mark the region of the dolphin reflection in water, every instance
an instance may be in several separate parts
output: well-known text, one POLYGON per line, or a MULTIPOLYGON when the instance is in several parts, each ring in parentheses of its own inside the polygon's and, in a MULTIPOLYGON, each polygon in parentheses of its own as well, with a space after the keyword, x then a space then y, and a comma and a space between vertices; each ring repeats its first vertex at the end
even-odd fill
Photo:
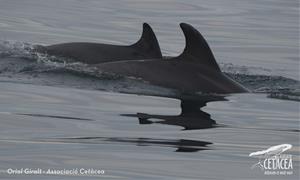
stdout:
POLYGON ((156 123, 161 124, 178 126, 183 127, 183 130, 191 130, 211 128, 218 127, 218 126, 215 120, 211 119, 211 115, 201 110, 202 107, 205 107, 208 102, 219 101, 226 101, 225 97, 220 95, 208 95, 206 96, 196 96, 190 97, 186 96, 181 98, 181 113, 178 115, 157 115, 142 113, 139 112, 135 114, 123 114, 123 116, 136 117, 139 119, 139 124, 151 124, 156 123))
POLYGON ((208 146, 212 144, 211 142, 195 140, 181 139, 165 139, 149 138, 117 137, 100 137, 94 136, 96 137, 78 137, 62 138, 50 139, 46 139, 43 141, 51 142, 70 143, 91 144, 115 143, 122 144, 133 144, 137 146, 150 146, 167 147, 176 148, 175 152, 195 152, 204 150, 208 150, 212 149, 208 146))

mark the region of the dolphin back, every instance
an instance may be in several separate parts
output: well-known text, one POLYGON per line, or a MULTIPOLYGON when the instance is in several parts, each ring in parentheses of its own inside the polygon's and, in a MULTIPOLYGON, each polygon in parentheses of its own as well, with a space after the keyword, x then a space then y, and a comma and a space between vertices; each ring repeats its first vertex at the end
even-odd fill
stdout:
POLYGON ((157 39, 155 34, 149 24, 145 23, 143 23, 143 31, 141 36, 139 40, 131 46, 131 47, 139 49, 146 54, 150 54, 148 55, 152 57, 150 58, 162 58, 162 55, 160 47, 157 39))
POLYGON ((191 61, 195 61, 195 63, 208 67, 220 72, 220 69, 210 48, 208 44, 204 38, 199 31, 194 28, 194 27, 190 25, 185 23, 181 23, 180 26, 184 34, 186 42, 186 44, 185 48, 183 52, 178 58, 183 59, 191 61))
POLYGON ((135 43, 131 45, 123 46, 125 45, 117 45, 96 43, 84 42, 76 42, 57 44, 52 45, 48 46, 37 46, 35 51, 47 54, 65 58, 69 61, 75 61, 84 63, 89 64, 97 64, 107 62, 112 62, 126 60, 151 59, 158 58, 162 58, 161 51, 158 42, 154 33, 151 27, 147 23, 143 23, 143 32, 139 40, 135 43))
POLYGON ((236 93, 249 92, 249 90, 244 87, 240 84, 236 82, 222 72, 214 56, 212 51, 207 42, 201 34, 200 32, 190 25, 185 23, 181 23, 180 26, 184 34, 186 43, 185 48, 180 56, 173 58, 184 63, 191 63, 194 67, 198 67, 200 72, 194 72, 202 77, 207 77, 203 79, 211 83, 206 83, 205 86, 209 89, 205 92, 229 93, 236 93))

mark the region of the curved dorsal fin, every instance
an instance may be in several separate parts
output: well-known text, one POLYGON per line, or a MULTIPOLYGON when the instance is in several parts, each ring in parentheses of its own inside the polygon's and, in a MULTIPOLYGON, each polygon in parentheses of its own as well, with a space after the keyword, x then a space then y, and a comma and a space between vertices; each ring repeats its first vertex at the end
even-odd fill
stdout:
POLYGON ((196 64, 197 63, 200 63, 204 65, 214 69, 218 71, 220 71, 220 69, 207 42, 206 41, 199 31, 197 31, 194 27, 190 25, 185 23, 181 23, 180 26, 184 34, 186 42, 186 44, 185 48, 183 52, 178 58, 185 60, 194 60, 196 64))
POLYGON ((149 24, 145 23, 143 23, 143 30, 142 34, 140 38, 137 42, 132 45, 131 46, 142 49, 143 50, 149 53, 150 52, 152 52, 154 56, 154 58, 162 58, 162 55, 159 44, 155 35, 155 34, 149 24))

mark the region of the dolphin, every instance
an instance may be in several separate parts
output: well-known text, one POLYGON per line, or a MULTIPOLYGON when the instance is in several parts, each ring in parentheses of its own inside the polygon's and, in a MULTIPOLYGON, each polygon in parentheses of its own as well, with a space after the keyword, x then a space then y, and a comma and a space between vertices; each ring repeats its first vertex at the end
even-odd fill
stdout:
POLYGON ((238 93, 249 92, 246 88, 231 79, 223 73, 220 69, 208 44, 199 31, 190 25, 185 23, 181 23, 180 26, 184 33, 186 44, 184 51, 179 56, 162 60, 163 59, 155 59, 127 61, 109 62, 95 65, 102 72, 110 73, 127 77, 132 77, 146 82, 150 84, 177 90, 182 93, 194 93, 198 92, 207 93, 216 93, 221 94, 238 93))
POLYGON ((150 59, 157 58, 162 58, 162 54, 156 37, 151 27, 147 23, 143 23, 143 31, 141 37, 137 42, 133 44, 128 46, 93 43, 81 42, 75 42, 58 44, 47 46, 37 46, 34 50, 38 52, 65 58, 76 61, 88 64, 96 64, 106 62, 124 60, 150 59))

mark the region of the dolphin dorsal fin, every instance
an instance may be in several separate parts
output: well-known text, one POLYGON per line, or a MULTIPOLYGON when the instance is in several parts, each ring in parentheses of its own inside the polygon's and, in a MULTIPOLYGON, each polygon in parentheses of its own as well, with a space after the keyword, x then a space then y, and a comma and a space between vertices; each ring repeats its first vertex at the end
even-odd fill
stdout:
POLYGON ((149 24, 145 23, 143 23, 143 30, 142 34, 140 38, 137 42, 132 45, 131 46, 142 49, 143 50, 147 52, 147 53, 152 52, 153 54, 153 58, 162 58, 162 55, 159 44, 154 32, 153 31, 149 24))
POLYGON ((186 42, 186 44, 185 48, 183 52, 178 58, 184 60, 194 60, 196 64, 197 63, 200 63, 215 70, 220 71, 220 69, 209 46, 208 44, 202 35, 194 27, 190 25, 185 23, 181 23, 180 26, 184 34, 186 42))

